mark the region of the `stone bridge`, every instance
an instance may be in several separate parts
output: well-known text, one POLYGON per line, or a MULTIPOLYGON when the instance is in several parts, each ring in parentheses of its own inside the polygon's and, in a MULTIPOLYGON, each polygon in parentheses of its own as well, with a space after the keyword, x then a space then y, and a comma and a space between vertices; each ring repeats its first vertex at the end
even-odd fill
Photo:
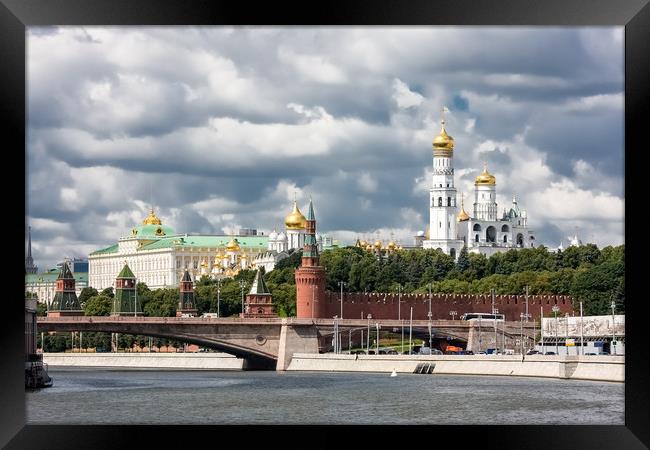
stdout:
MULTIPOLYGON (((69 332, 73 331, 104 332, 149 336, 172 339, 211 348, 243 358, 245 369, 267 369, 286 370, 294 353, 319 353, 319 338, 322 343, 334 334, 334 319, 260 318, 218 318, 196 317, 189 318, 165 317, 85 316, 65 317, 39 317, 37 323, 38 331, 69 332)), ((467 348, 474 348, 476 339, 476 323, 458 320, 435 320, 430 323, 436 338, 444 337, 467 342, 467 348)), ((349 330, 358 331, 369 327, 373 334, 378 323, 382 332, 400 330, 403 325, 408 333, 409 320, 378 320, 346 319, 337 321, 344 349, 349 330)), ((428 334, 429 320, 413 320, 413 336, 428 334)), ((506 322, 506 337, 519 336, 520 322, 506 322)), ((492 328, 484 323, 482 337, 485 349, 490 338, 492 328)), ((530 334, 532 322, 523 331, 530 334)), ((501 323, 497 323, 501 340, 501 323)))

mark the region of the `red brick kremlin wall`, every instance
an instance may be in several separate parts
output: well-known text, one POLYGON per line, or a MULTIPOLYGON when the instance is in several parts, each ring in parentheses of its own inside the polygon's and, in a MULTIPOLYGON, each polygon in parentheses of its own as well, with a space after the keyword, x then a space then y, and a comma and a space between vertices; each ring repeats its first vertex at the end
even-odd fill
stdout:
MULTIPOLYGON (((365 319, 369 313, 376 319, 398 319, 398 293, 347 293, 343 293, 343 319, 365 319)), ((459 294, 431 294, 431 303, 432 319, 452 319, 449 312, 453 310, 457 312, 455 318, 459 319, 463 313, 476 312, 491 313, 492 306, 491 295, 459 294)), ((541 305, 545 316, 553 314, 551 308, 556 305, 560 308, 557 316, 562 316, 566 313, 572 314, 573 310, 571 296, 557 295, 528 295, 528 312, 533 319, 539 319, 541 305)), ((429 293, 423 294, 402 294, 401 318, 408 320, 410 316, 410 307, 413 306, 413 320, 427 320, 429 308, 429 293)), ((525 313, 525 295, 495 295, 495 307, 506 316, 506 320, 519 322, 521 313, 525 313)), ((335 315, 340 316, 340 292, 333 292, 327 291, 321 296, 317 294, 316 317, 325 318, 331 318, 335 315)), ((309 318, 310 314, 302 308, 298 308, 298 318, 309 318)))

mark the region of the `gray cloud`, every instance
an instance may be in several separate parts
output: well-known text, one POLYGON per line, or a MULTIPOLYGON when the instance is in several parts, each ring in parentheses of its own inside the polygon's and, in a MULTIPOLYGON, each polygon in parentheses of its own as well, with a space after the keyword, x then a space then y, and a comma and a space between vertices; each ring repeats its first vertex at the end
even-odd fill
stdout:
POLYGON ((208 233, 244 226, 267 230, 281 225, 295 190, 303 206, 313 194, 321 231, 334 230, 347 237, 379 229, 406 237, 426 226, 428 186, 425 170, 431 166, 431 140, 439 130, 440 105, 448 105, 447 130, 456 140, 455 162, 458 186, 471 204, 472 183, 485 158, 498 178, 499 209, 509 204, 514 191, 528 212, 539 241, 554 245, 577 227, 602 245, 623 242, 623 59, 622 28, 370 27, 196 27, 176 28, 31 27, 28 36, 28 218, 32 222, 35 257, 50 265, 64 256, 78 256, 111 243, 146 215, 146 208, 153 201, 163 218, 181 231, 208 233), (544 203, 552 196, 560 196, 566 208, 544 203))

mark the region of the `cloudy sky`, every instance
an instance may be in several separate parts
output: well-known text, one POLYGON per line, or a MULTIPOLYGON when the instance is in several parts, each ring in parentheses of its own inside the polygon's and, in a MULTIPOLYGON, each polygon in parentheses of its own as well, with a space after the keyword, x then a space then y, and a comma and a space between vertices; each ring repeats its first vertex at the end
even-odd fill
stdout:
POLYGON ((604 245, 624 243, 623 28, 371 27, 114 27, 29 28, 28 33, 28 89, 27 222, 32 225, 33 252, 37 264, 44 269, 65 257, 82 256, 108 245, 144 219, 151 202, 164 223, 187 233, 231 233, 244 226, 267 232, 282 225, 295 193, 302 209, 313 196, 319 230, 347 244, 359 237, 395 238, 410 246, 414 233, 426 227, 432 158, 431 143, 440 128, 440 108, 448 106, 446 130, 455 138, 456 187, 472 199, 473 181, 485 161, 497 180, 497 200, 501 212, 515 193, 541 243, 554 247, 577 231, 582 240, 604 245))

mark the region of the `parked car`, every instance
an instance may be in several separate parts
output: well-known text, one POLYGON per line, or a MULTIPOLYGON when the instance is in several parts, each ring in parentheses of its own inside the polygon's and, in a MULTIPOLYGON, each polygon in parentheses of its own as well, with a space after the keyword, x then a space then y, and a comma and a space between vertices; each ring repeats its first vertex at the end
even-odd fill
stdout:
POLYGON ((461 354, 468 355, 474 355, 474 352, 471 350, 464 350, 466 351, 462 351, 461 354))
POLYGON ((536 350, 528 350, 526 353, 526 355, 531 355, 540 354, 542 353, 536 350))
POLYGON ((484 355, 488 354, 484 351, 481 351, 477 352, 477 355, 484 355))
POLYGON ((544 354, 546 355, 556 355, 556 353, 552 351, 549 351, 544 354))

